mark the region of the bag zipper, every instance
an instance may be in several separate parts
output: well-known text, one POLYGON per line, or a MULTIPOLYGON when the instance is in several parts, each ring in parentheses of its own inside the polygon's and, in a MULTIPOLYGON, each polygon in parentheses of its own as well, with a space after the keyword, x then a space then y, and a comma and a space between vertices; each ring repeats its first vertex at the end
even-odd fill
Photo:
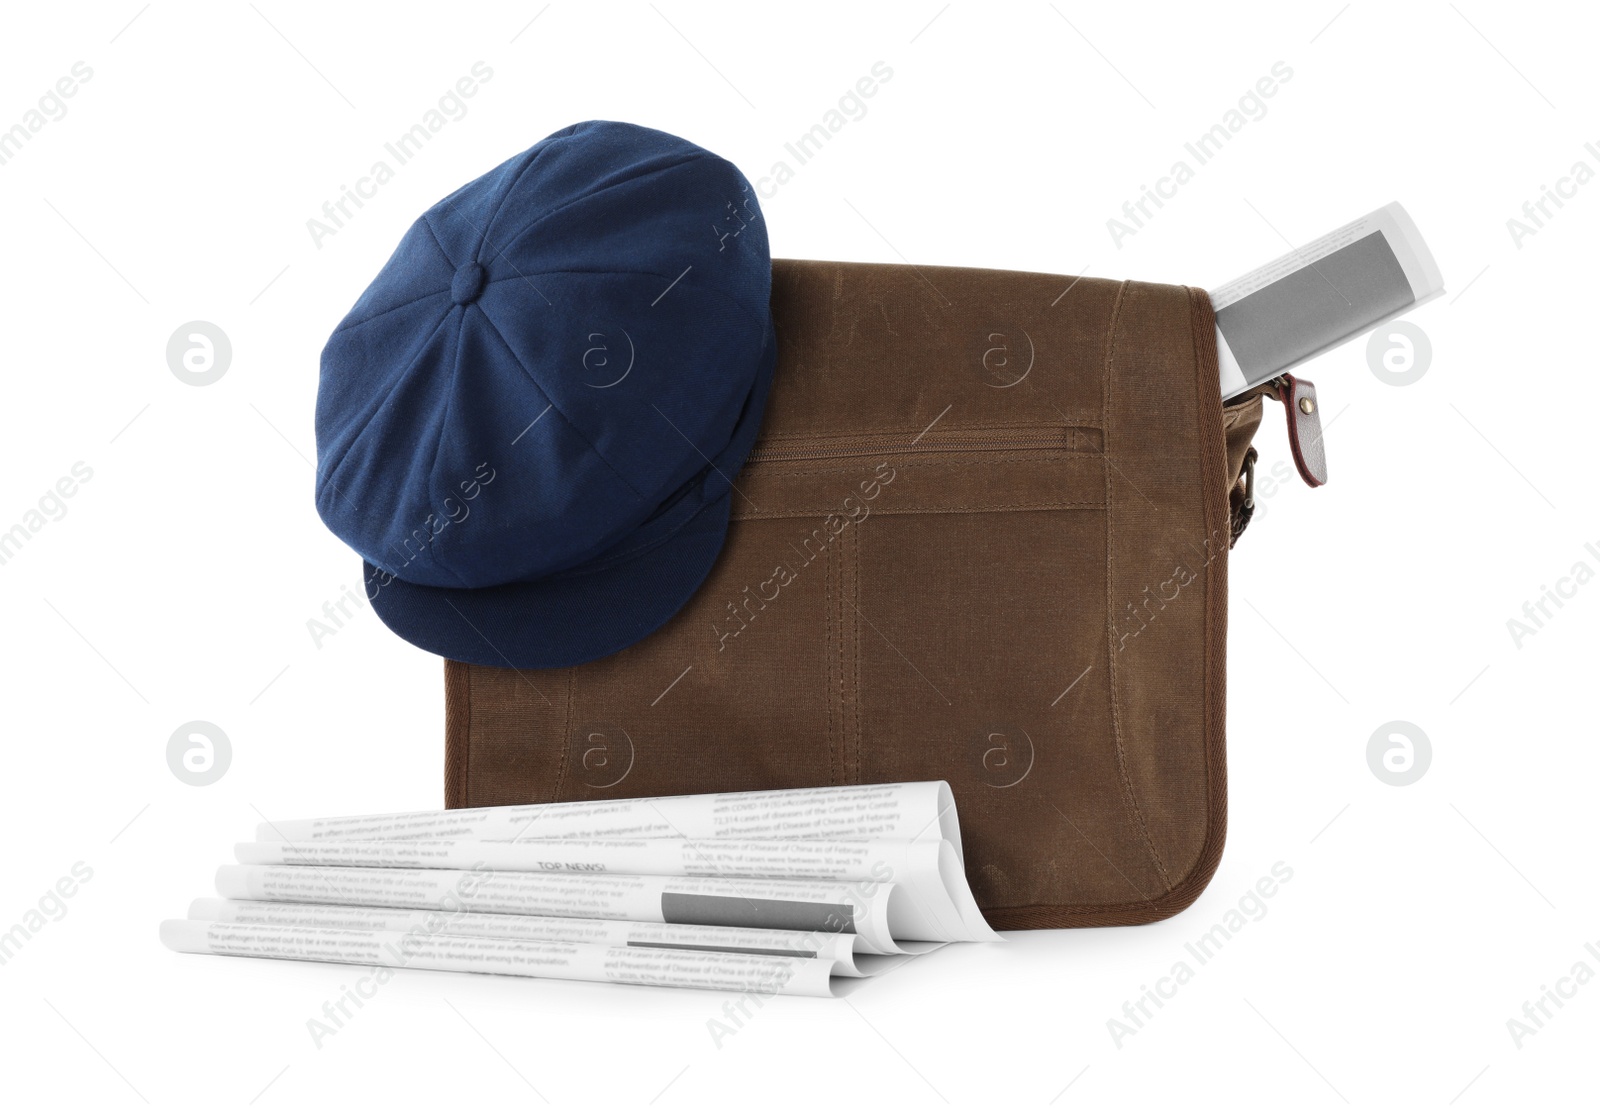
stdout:
POLYGON ((1099 451, 1099 429, 1074 426, 960 429, 940 429, 917 436, 874 434, 847 434, 779 440, 757 446, 748 457, 747 463, 808 460, 922 453, 986 452, 1030 450, 1099 451))

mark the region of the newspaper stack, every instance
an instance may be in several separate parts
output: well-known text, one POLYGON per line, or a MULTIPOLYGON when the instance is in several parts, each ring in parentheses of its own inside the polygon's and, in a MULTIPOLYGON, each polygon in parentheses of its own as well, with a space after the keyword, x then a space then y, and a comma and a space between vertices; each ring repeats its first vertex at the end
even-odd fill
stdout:
POLYGON ((999 940, 982 918, 966 881, 953 797, 943 781, 453 810, 262 824, 255 841, 236 845, 237 864, 218 869, 217 897, 195 901, 187 919, 163 922, 161 939, 173 951, 617 983, 719 989, 774 995, 835 996, 835 978, 865 978, 904 958, 950 942, 999 940))

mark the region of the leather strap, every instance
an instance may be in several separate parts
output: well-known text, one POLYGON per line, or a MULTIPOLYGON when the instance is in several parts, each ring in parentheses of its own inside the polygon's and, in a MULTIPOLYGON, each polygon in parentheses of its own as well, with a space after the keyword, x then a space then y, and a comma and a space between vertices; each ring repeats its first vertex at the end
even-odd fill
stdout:
POLYGON ((1298 471, 1308 486, 1315 488, 1327 482, 1327 472, 1319 405, 1314 384, 1286 373, 1277 380, 1277 399, 1285 406, 1292 454, 1298 471))

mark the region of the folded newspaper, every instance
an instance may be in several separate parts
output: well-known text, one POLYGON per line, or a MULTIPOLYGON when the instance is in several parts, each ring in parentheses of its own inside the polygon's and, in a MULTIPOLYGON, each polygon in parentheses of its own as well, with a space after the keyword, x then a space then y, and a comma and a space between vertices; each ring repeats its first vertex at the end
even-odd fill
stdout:
POLYGON ((1439 268, 1408 213, 1397 203, 1392 203, 1323 236, 1209 293, 1216 316, 1222 399, 1228 399, 1369 331, 1442 294, 1444 287, 1439 268))
POLYGON ((791 995, 834 996, 841 979, 866 977, 945 943, 999 940, 983 919, 966 881, 953 797, 943 781, 486 808, 266 823, 215 876, 217 897, 195 900, 186 919, 163 922, 160 937, 173 951, 791 995))

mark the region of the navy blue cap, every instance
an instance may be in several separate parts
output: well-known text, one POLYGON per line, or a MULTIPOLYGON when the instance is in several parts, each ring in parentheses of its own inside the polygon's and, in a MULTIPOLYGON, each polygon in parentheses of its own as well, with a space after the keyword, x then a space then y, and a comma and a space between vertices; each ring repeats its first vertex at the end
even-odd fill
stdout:
POLYGON ((755 196, 736 166, 683 139, 628 123, 584 122, 561 130, 437 203, 419 219, 324 347, 316 412, 318 511, 329 528, 365 559, 366 594, 384 623, 410 642, 444 657, 485 665, 537 668, 573 665, 614 653, 655 631, 683 606, 709 572, 725 540, 733 480, 756 439, 776 358, 769 247, 755 196))

